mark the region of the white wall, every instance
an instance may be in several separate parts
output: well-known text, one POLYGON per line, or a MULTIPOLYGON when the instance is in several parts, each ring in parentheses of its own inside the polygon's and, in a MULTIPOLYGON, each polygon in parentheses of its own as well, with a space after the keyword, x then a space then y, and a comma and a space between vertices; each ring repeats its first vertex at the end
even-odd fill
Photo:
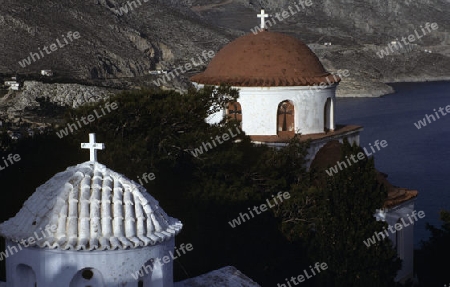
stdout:
MULTIPOLYGON (((240 90, 238 101, 241 105, 242 111, 242 129, 248 135, 277 135, 277 112, 279 104, 287 99, 293 103, 295 111, 295 130, 302 134, 323 133, 325 128, 324 117, 325 105, 328 97, 332 99, 332 107, 329 109, 332 129, 334 129, 334 118, 335 94, 336 84, 322 89, 308 86, 278 87, 233 87, 240 90)), ((225 115, 225 109, 209 117, 206 121, 211 124, 217 123, 221 121, 225 115)))
MULTIPOLYGON (((414 203, 415 199, 411 199, 393 208, 389 209, 385 211, 378 210, 375 215, 377 220, 381 220, 387 222, 390 226, 395 226, 399 219, 403 218, 405 223, 410 225, 402 227, 403 237, 403 247, 404 256, 401 270, 397 274, 395 281, 403 281, 410 278, 413 278, 414 242, 414 225, 410 224, 408 217, 408 215, 414 220, 411 215, 414 210, 414 203)), ((397 251, 396 240, 397 232, 393 233, 388 230, 389 238, 392 242, 394 247, 397 251)), ((425 220, 423 219, 417 219, 420 220, 425 220)))
MULTIPOLYGON (((167 255, 169 255, 169 251, 174 251, 174 238, 155 246, 144 247, 128 250, 86 251, 52 250, 45 248, 38 248, 34 247, 24 248, 6 259, 7 287, 21 287, 17 271, 17 265, 24 264, 30 266, 36 275, 37 286, 54 287, 68 286, 77 272, 85 268, 90 267, 99 271, 104 279, 105 287, 137 287, 138 280, 134 279, 131 274, 137 271, 147 262, 152 258, 162 258, 167 255)), ((151 278, 153 286, 144 281, 144 286, 173 287, 173 260, 162 266, 155 266, 153 274, 151 278)), ((16 246, 18 244, 7 240, 7 246, 16 246)))

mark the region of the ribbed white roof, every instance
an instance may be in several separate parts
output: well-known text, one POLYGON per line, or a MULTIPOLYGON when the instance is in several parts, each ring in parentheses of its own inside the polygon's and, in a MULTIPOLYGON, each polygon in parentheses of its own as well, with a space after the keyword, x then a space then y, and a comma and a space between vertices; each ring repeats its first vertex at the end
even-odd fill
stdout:
POLYGON ((36 245, 42 248, 47 247, 52 249, 75 250, 109 250, 135 248, 141 246, 154 245, 169 239, 179 232, 182 227, 182 223, 176 219, 168 216, 159 206, 157 202, 142 186, 96 162, 85 162, 59 173, 37 189, 35 193, 25 202, 21 210, 12 218, 0 225, 0 235, 14 241, 26 240, 31 237, 38 239, 36 245), (44 231, 47 225, 56 225, 56 232, 44 231), (51 235, 44 238, 42 232, 51 235))

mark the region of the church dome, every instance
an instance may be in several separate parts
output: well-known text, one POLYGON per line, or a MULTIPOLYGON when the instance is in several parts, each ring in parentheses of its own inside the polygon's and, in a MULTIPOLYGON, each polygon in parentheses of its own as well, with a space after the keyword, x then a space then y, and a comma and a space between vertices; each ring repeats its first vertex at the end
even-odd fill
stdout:
POLYGON ((205 71, 192 77, 191 81, 207 85, 219 85, 223 83, 233 86, 309 86, 322 83, 335 83, 340 81, 339 77, 333 76, 325 70, 318 58, 307 45, 297 39, 287 35, 274 32, 264 31, 256 34, 250 33, 240 37, 222 48, 212 60, 205 71))
POLYGON ((160 242, 167 241, 180 231, 182 227, 182 223, 176 219, 168 216, 153 197, 147 193, 144 187, 96 162, 91 161, 77 165, 57 174, 44 184, 39 187, 36 191, 24 204, 21 210, 12 218, 0 225, 0 235, 13 241, 25 240, 31 237, 36 238, 36 245, 42 248, 47 247, 52 249, 75 250, 109 250, 135 248, 141 246, 155 245, 160 242))

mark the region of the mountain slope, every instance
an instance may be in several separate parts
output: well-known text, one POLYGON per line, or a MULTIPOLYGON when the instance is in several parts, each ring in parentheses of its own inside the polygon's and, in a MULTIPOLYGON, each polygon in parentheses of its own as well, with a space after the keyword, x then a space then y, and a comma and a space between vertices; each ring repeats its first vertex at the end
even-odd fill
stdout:
MULTIPOLYGON (((307 43, 319 57, 328 70, 348 69, 351 76, 342 82, 337 95, 380 95, 394 91, 384 82, 450 79, 450 0, 332 0, 313 0, 303 1, 281 0, 187 0, 177 1, 137 0, 133 1, 99 0, 89 1, 57 0, 1 0, 0 11, 0 75, 37 73, 42 69, 51 69, 64 78, 95 80, 98 85, 117 83, 132 86, 152 85, 156 77, 149 75, 149 71, 157 68, 172 69, 190 62, 204 51, 217 51, 238 36, 248 33, 260 23, 256 15, 263 5, 275 24, 268 29, 289 34, 307 43), (412 35, 419 33, 422 37, 411 42, 408 49, 388 50, 391 41, 412 35), (81 37, 46 55, 43 48, 68 38, 68 33, 78 31, 81 37), (40 49, 44 56, 24 68, 18 63, 40 49), (275 14, 290 11, 288 7, 299 7, 298 11, 280 22, 275 14), (423 35, 422 28, 427 22, 439 24, 437 29, 423 35), (387 50, 387 56, 379 57, 381 50, 387 50), (331 42, 332 46, 323 46, 324 42, 331 42)), ((177 87, 185 87, 186 77, 199 70, 199 66, 168 84, 177 87)))
POLYGON ((2 54, 0 61, 0 73, 31 73, 44 69, 52 69, 66 76, 87 79, 91 78, 132 77, 145 75, 159 63, 172 63, 186 56, 192 57, 206 49, 210 49, 229 41, 226 35, 206 26, 199 18, 186 7, 176 8, 154 1, 128 6, 126 1, 87 1, 21 0, 17 1, 3 0, 0 6, 0 39, 2 54), (34 53, 39 53, 39 48, 45 55, 28 66, 23 68, 18 62, 34 53), (81 37, 62 47, 57 42, 64 44, 64 39, 70 31, 78 31, 81 37), (49 46, 54 42, 59 48, 47 55, 43 46, 49 46), (128 8, 128 13, 123 13, 120 7, 128 8), (123 15, 118 15, 116 11, 121 11, 123 15))

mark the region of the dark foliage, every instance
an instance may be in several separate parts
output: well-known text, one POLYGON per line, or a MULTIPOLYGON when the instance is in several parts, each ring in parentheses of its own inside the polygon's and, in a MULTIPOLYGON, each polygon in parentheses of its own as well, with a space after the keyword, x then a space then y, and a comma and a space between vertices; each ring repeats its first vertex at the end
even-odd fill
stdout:
MULTIPOLYGON (((376 221, 373 215, 374 211, 382 206, 387 195, 386 189, 377 183, 373 160, 366 159, 350 166, 331 176, 327 175, 324 170, 314 171, 310 174, 313 184, 304 192, 297 192, 291 202, 291 206, 283 206, 289 209, 285 213, 283 224, 283 229, 292 240, 301 240, 307 242, 311 265, 316 262, 327 262, 328 269, 320 273, 318 286, 394 286, 394 278, 401 265, 389 238, 367 248, 363 241, 373 236, 375 231, 381 231, 387 224, 376 221)), ((356 154, 361 151, 359 147, 352 146, 345 140, 342 150, 341 160, 344 160, 346 155, 356 154)))
POLYGON ((68 109, 67 107, 58 105, 59 104, 53 103, 52 103, 48 97, 42 97, 40 98, 36 98, 36 100, 39 104, 39 108, 37 108, 36 113, 36 115, 46 117, 57 117, 57 116, 65 113, 68 109))
POLYGON ((450 211, 441 210, 440 216, 442 223, 441 229, 427 223, 426 227, 431 233, 429 240, 421 242, 421 249, 415 253, 415 262, 420 286, 445 286, 443 285, 450 286, 450 279, 448 275, 448 266, 446 263, 450 255, 450 211))
MULTIPOLYGON (((106 143, 106 150, 99 152, 99 162, 135 181, 144 173, 155 173, 156 179, 144 184, 149 193, 156 198, 167 213, 183 221, 184 227, 176 239, 177 243, 191 243, 195 250, 176 260, 174 264, 176 281, 191 277, 228 265, 233 265, 264 286, 275 285, 301 273, 316 261, 328 263, 329 269, 322 278, 323 286, 384 286, 390 286, 393 271, 397 265, 393 263, 391 246, 386 241, 367 249, 362 242, 383 226, 372 217, 374 210, 382 205, 385 195, 384 190, 375 184, 373 161, 364 162, 331 178, 305 169, 305 157, 309 144, 295 137, 285 148, 275 149, 264 146, 254 146, 243 132, 238 133, 237 123, 231 121, 209 126, 204 119, 237 97, 237 92, 227 87, 216 89, 209 87, 199 91, 190 91, 186 94, 153 90, 125 93, 112 98, 109 102, 117 102, 118 109, 104 115, 70 135, 60 139, 54 134, 37 136, 33 139, 23 139, 8 151, 21 154, 22 161, 0 173, 0 183, 4 189, 0 201, 9 203, 1 212, 2 221, 14 215, 36 188, 58 172, 68 167, 88 160, 88 151, 80 150, 80 143, 88 141, 88 133, 96 132, 98 142, 106 143), (289 192, 291 198, 232 229, 229 222, 251 208, 262 204, 279 192, 289 192), (226 134, 236 136, 194 156, 193 151, 216 138, 226 134)), ((93 114, 106 104, 102 102, 66 112, 67 124, 93 114)), ((305 286, 315 286, 317 277, 301 283, 305 286)), ((354 148, 346 147, 344 154, 354 152, 354 148)))

